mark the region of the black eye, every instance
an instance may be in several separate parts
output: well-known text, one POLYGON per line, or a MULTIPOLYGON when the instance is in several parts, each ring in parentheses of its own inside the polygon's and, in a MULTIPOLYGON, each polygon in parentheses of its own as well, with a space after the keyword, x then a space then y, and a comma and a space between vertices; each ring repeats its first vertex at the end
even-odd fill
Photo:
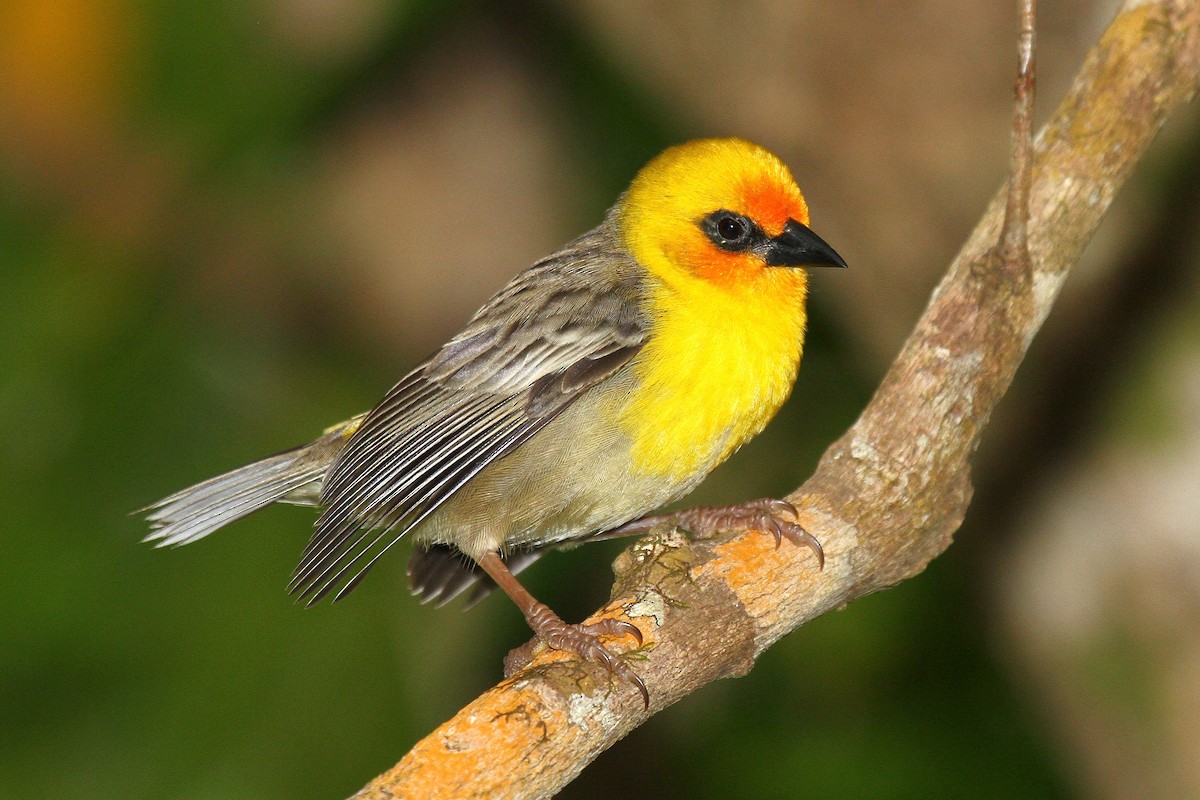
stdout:
POLYGON ((743 238, 748 232, 748 227, 742 219, 731 216, 723 216, 717 222, 717 230, 721 237, 726 240, 731 242, 735 242, 743 238))
POLYGON ((720 248, 732 252, 738 252, 753 248, 763 237, 762 233, 750 219, 738 213, 726 210, 718 210, 705 217, 699 224, 710 240, 720 248))

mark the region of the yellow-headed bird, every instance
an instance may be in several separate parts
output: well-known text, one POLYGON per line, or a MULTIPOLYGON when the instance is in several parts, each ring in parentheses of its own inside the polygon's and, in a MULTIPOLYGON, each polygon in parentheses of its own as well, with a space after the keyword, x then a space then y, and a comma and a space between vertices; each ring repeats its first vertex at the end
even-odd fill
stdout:
MULTIPOLYGON (((550 646, 601 661, 649 697, 642 680, 600 644, 598 633, 641 634, 628 622, 586 629, 566 623, 528 593, 513 575, 548 549, 579 541, 646 530, 660 518, 638 518, 690 492, 708 473, 766 425, 790 393, 800 361, 805 324, 806 275, 799 267, 846 265, 808 226, 808 208, 787 167, 771 152, 741 139, 709 139, 669 148, 643 168, 600 225, 519 274, 476 313, 464 330, 395 385, 373 411, 332 428, 308 445, 250 464, 165 498, 147 509, 158 545, 186 544, 275 501, 323 507, 289 589, 307 602, 348 592, 378 558, 407 533, 417 541, 408 571, 414 594, 443 603, 470 586, 477 597, 492 587, 476 566, 515 601, 537 636, 550 646)), ((798 527, 787 503, 766 500, 722 509, 693 509, 673 517, 691 530, 747 525, 787 536, 820 552, 817 541, 798 527)))

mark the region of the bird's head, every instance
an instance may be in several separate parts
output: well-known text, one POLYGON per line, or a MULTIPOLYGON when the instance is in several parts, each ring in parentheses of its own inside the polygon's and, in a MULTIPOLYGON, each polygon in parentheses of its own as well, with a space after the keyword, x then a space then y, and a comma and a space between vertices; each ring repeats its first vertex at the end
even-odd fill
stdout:
POLYGON ((667 149, 641 169, 620 203, 618 217, 624 241, 637 261, 664 280, 692 276, 720 285, 744 285, 777 268, 847 265, 835 251, 808 228, 808 207, 788 168, 772 153, 743 139, 701 139, 667 149))

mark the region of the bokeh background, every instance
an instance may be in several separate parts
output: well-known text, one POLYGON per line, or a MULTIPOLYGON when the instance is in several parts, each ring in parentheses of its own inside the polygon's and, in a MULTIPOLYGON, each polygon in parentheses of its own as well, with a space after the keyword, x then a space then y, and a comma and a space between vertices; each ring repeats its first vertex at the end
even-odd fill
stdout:
MULTIPOLYGON (((862 407, 954 252, 1004 175, 1015 30, 1013 3, 460 0, 265 0, 190 4, 125 0, 2 0, 0 29, 0 798, 332 798, 348 796, 499 676, 502 656, 529 634, 512 604, 494 597, 470 612, 422 607, 406 594, 399 554, 340 605, 302 609, 283 592, 314 515, 307 509, 274 508, 186 549, 160 552, 138 543, 146 528, 130 511, 211 474, 309 439, 328 424, 365 409, 518 269, 594 223, 640 165, 665 145, 701 135, 741 135, 768 145, 792 165, 813 207, 813 225, 853 266, 813 276, 811 337, 796 394, 775 425, 706 483, 698 499, 725 502, 793 489, 862 407)), ((711 686, 658 716, 584 771, 561 797, 1068 798, 1200 798, 1200 360, 1198 315, 1200 128, 1194 108, 1170 124, 1088 251, 987 436, 977 461, 977 499, 955 546, 918 578, 816 621, 773 647, 748 677, 711 686)), ((1041 3, 1040 99, 1044 119, 1116 6, 1111 0, 1041 3)), ((605 600, 618 541, 547 558, 527 574, 533 592, 573 619, 605 600)))

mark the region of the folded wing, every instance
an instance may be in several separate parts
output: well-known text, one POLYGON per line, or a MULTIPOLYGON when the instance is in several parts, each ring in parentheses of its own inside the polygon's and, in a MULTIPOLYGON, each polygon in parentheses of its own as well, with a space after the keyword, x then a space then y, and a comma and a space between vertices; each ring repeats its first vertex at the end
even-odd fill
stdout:
POLYGON ((630 361, 644 343, 646 325, 637 301, 641 294, 640 270, 613 245, 612 225, 602 225, 520 274, 478 312, 465 329, 432 358, 400 381, 365 419, 335 463, 324 483, 320 502, 325 508, 288 589, 310 604, 333 592, 336 600, 353 588, 375 561, 491 463, 530 440, 586 389, 614 374, 630 361))

